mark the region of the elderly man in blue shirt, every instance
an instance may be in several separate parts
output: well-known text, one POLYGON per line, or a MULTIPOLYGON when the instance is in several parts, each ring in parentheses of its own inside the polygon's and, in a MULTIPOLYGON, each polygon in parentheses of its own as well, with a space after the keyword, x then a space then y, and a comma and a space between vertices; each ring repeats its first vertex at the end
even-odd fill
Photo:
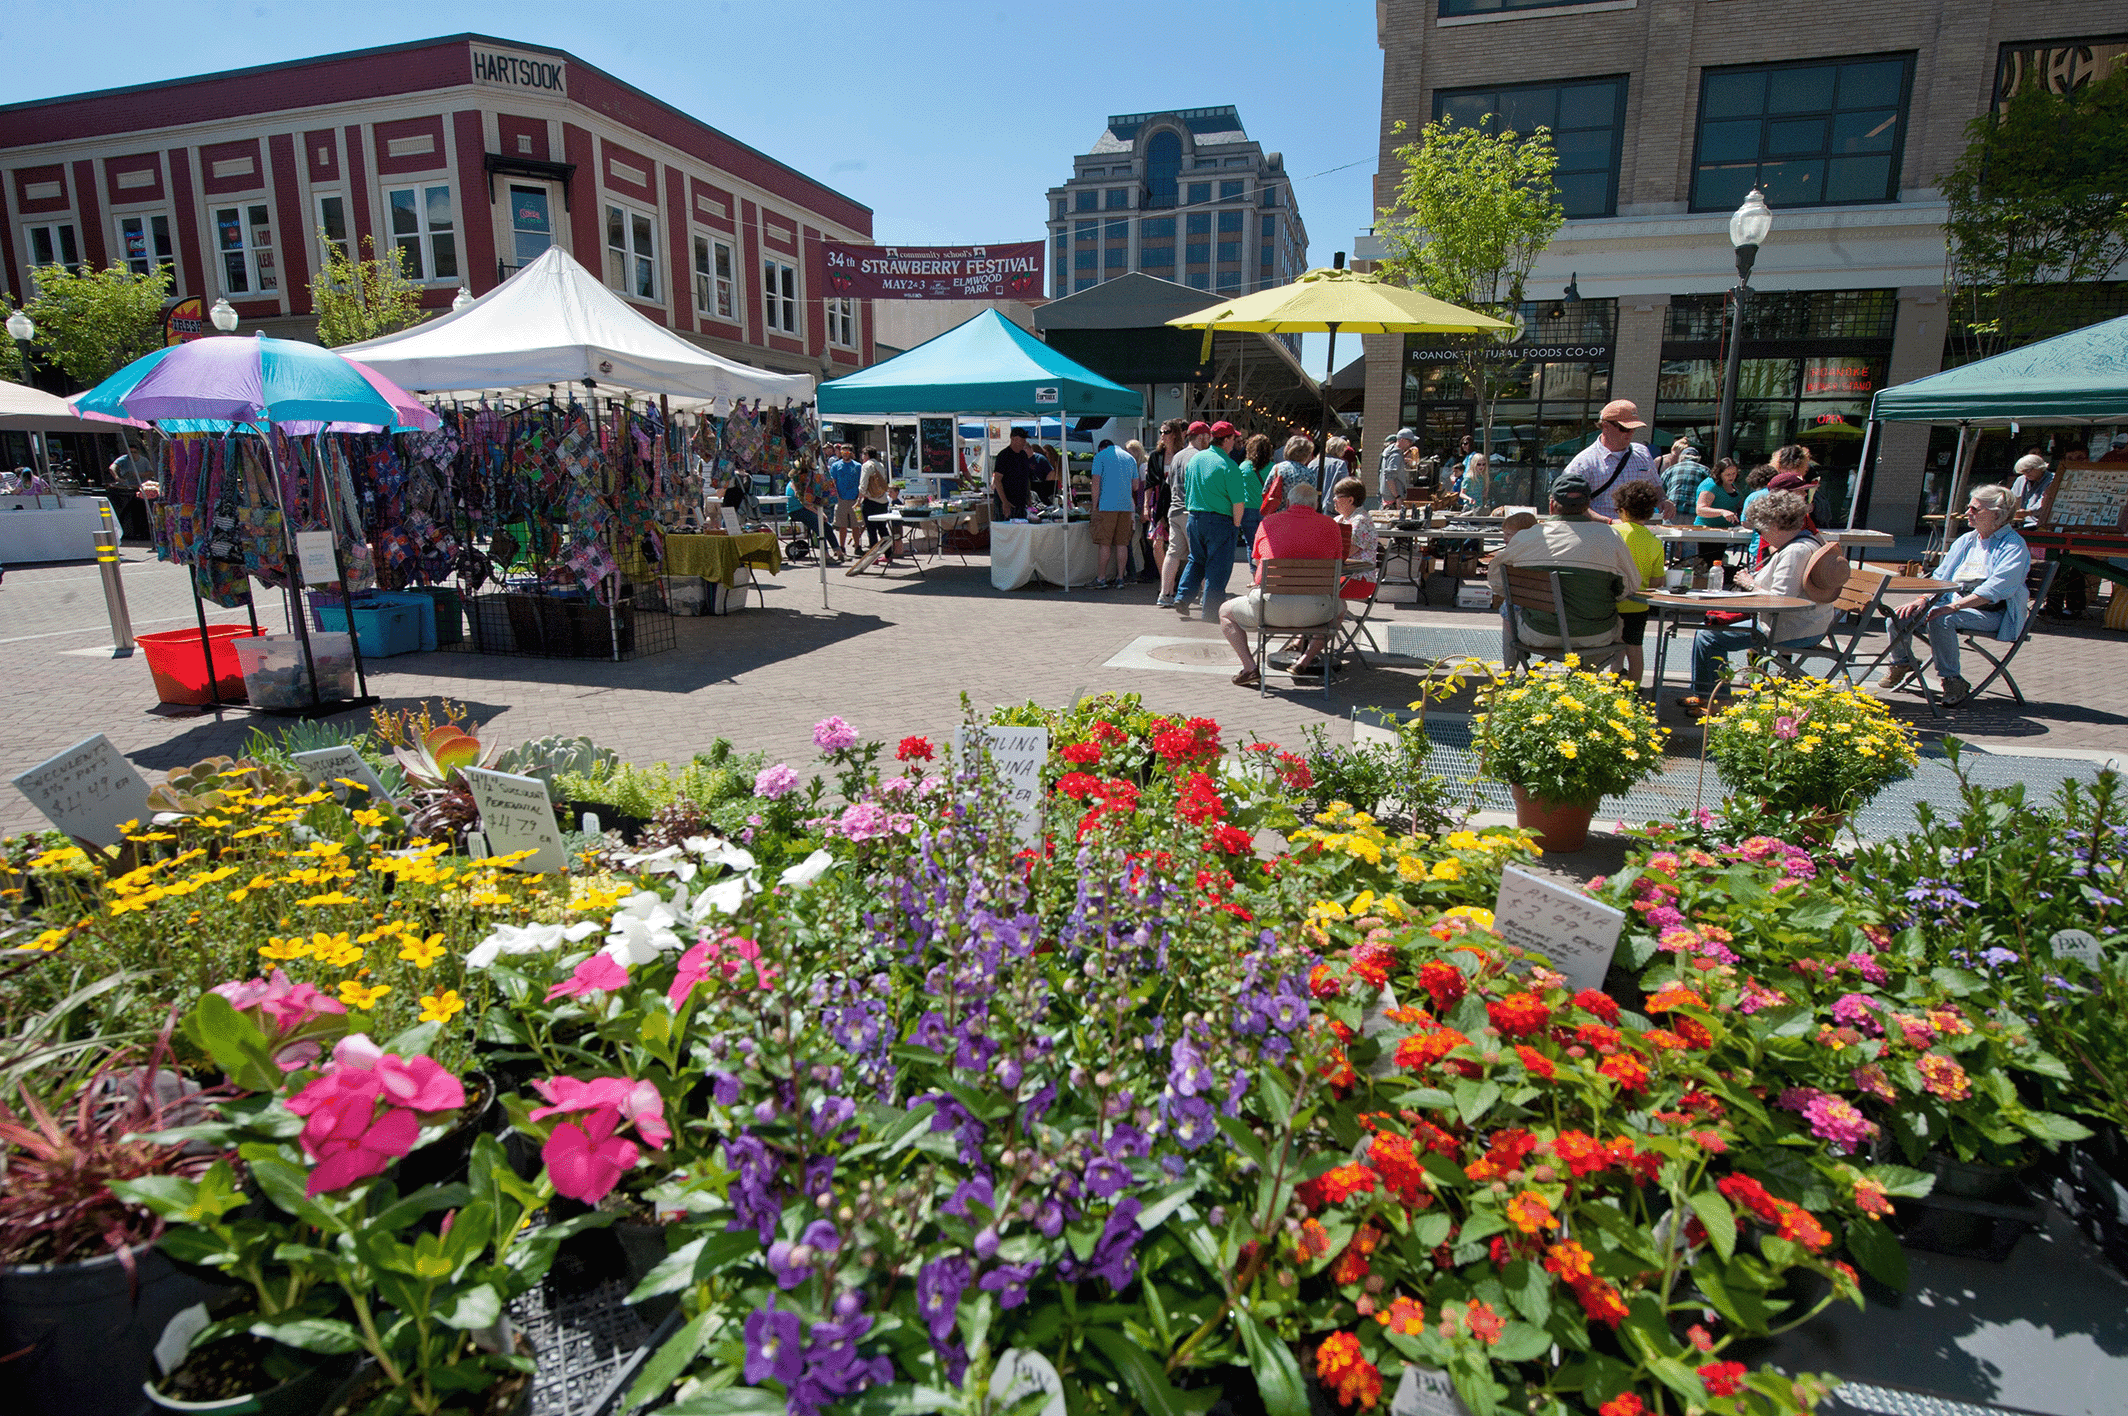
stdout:
POLYGON ((2032 563, 2029 547, 2011 525, 2015 509, 2008 489, 1997 484, 1973 488, 1964 514, 1972 528, 1953 542, 1931 575, 1953 588, 1920 598, 1896 611, 1890 656, 1891 666, 1876 687, 1885 691, 1921 679, 1912 644, 1913 636, 1926 629, 1945 705, 1956 706, 1971 697, 1971 686, 1960 675, 1960 633, 1986 634, 2002 642, 2017 642, 2031 612, 2026 581, 2032 563))

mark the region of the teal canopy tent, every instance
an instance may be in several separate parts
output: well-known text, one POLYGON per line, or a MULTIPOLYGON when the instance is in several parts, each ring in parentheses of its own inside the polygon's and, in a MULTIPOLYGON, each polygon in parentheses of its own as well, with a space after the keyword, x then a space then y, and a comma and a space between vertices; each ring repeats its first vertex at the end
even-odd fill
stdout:
MULTIPOLYGON (((1959 507, 1979 440, 1971 430, 1981 424, 2058 425, 2128 423, 2128 315, 1879 391, 1874 397, 1860 464, 1866 470, 1879 423, 1891 421, 1958 425, 1960 437, 1948 507, 1959 507)), ((1857 477, 1849 521, 1853 524, 1865 494, 1867 475, 1857 477)), ((1947 536, 1957 517, 1947 517, 1941 534, 1947 536)))
POLYGON ((1138 417, 1144 415, 1143 395, 1084 368, 996 313, 988 310, 891 360, 818 386, 818 409, 823 418, 927 414, 1025 415, 1138 417))

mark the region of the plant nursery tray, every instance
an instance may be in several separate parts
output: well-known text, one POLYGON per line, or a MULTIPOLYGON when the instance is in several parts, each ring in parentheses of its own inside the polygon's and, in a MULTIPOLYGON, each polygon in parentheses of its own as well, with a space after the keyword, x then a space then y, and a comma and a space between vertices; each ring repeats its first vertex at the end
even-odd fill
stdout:
POLYGON ((654 1332, 625 1300, 627 1289, 618 1282, 605 1282, 583 1293, 559 1294, 543 1283, 511 1305, 511 1319, 536 1344, 538 1367, 534 1380, 530 1416, 623 1416, 621 1401, 643 1362, 678 1326, 677 1312, 654 1332))

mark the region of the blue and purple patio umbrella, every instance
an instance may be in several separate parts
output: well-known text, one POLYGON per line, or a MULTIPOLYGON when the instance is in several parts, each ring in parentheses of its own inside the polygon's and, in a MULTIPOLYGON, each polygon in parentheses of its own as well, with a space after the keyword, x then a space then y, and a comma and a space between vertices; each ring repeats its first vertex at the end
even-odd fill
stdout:
POLYGON ((320 346, 260 335, 249 338, 211 337, 154 351, 121 369, 93 389, 71 400, 79 412, 154 421, 167 427, 182 422, 263 427, 270 424, 297 435, 319 431, 428 430, 441 421, 410 394, 363 365, 320 346))

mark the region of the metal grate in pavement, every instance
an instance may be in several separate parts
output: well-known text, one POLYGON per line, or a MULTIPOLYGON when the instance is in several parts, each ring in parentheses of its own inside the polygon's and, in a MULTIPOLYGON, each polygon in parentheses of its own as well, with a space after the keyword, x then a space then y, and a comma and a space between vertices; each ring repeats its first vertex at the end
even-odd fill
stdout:
POLYGON ((1427 625, 1391 624, 1373 626, 1388 654, 1399 657, 1433 661, 1467 656, 1493 662, 1499 662, 1502 644, 1499 622, 1493 619, 1485 628, 1468 628, 1427 625))

